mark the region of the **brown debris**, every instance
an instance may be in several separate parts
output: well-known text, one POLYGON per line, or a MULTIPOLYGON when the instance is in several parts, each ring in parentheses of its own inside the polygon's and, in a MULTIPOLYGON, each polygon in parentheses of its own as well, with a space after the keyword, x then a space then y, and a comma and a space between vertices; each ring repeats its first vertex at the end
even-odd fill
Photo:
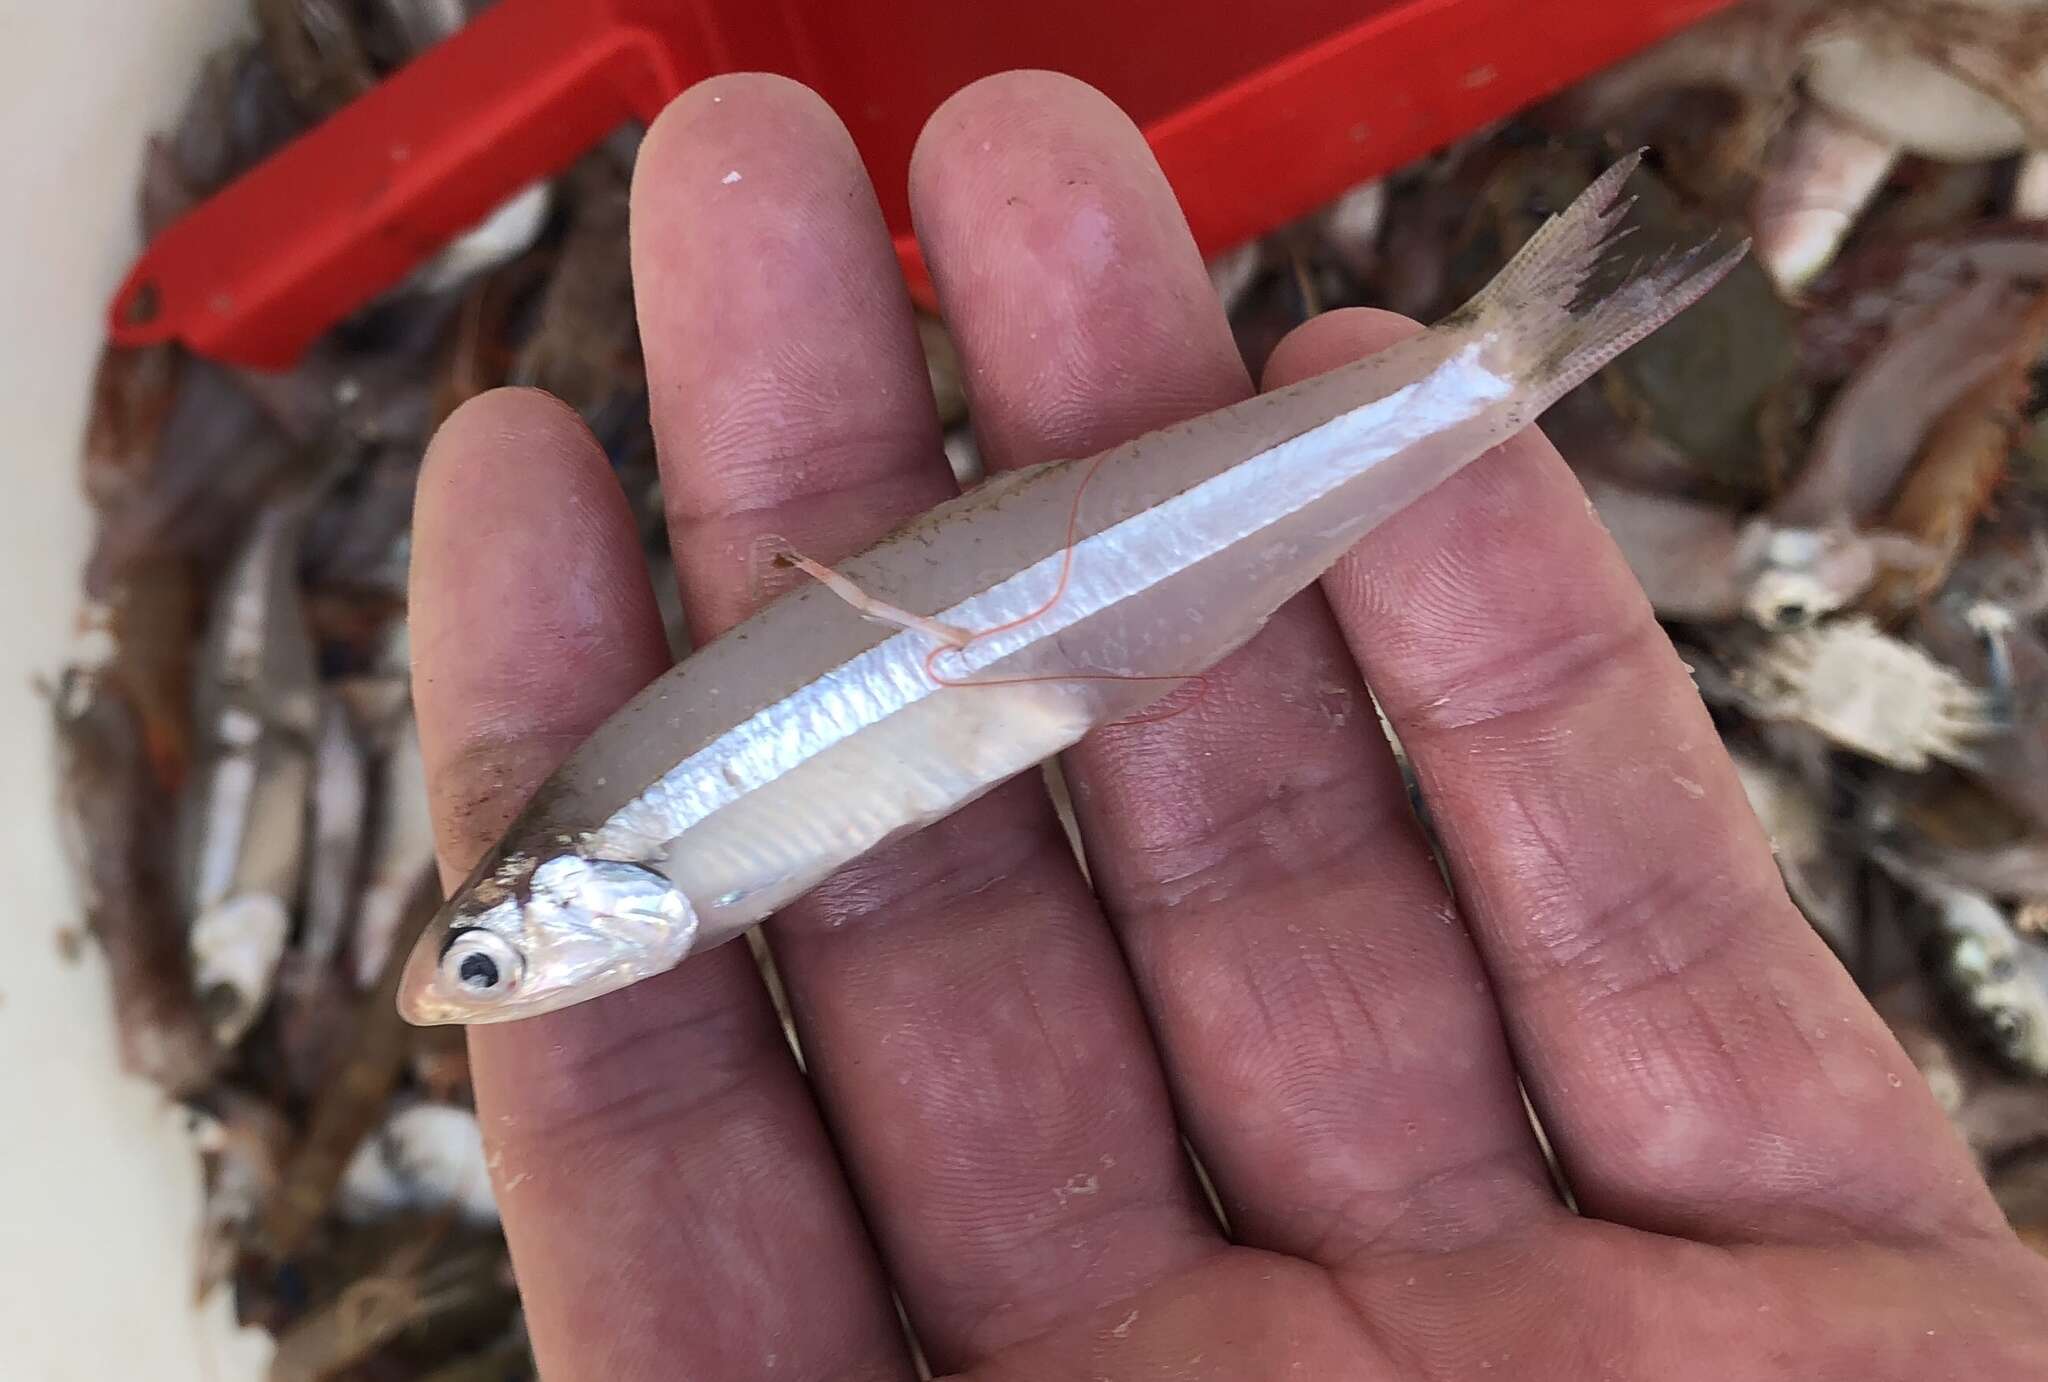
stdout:
POLYGON ((119 501, 107 506, 86 579, 87 593, 102 598, 132 578, 143 563, 176 556, 210 568, 263 501, 306 465, 301 453, 225 369, 194 358, 182 368, 182 381, 146 471, 146 484, 122 490, 119 501))
POLYGON ((345 1284, 331 1300, 307 1313, 280 1334, 269 1371, 270 1382, 325 1382, 342 1377, 381 1349, 460 1316, 484 1312, 502 1316, 513 1295, 503 1244, 445 1247, 446 1228, 429 1220, 364 1274, 345 1284))
POLYGON ((567 180, 573 207, 565 236, 541 296, 535 326, 511 365, 510 383, 545 389, 590 418, 620 394, 637 391, 644 379, 626 243, 630 174, 604 148, 580 161, 567 180))
POLYGON ((115 682, 75 668, 65 674, 53 697, 58 736, 61 809, 89 928, 107 958, 123 1067, 177 1096, 199 1089, 221 1061, 199 1006, 187 964, 184 938, 172 907, 164 854, 168 810, 148 759, 138 716, 115 682))
POLYGON ((147 483, 148 473, 181 382, 183 356, 172 346, 135 348, 109 347, 104 351, 95 374, 83 452, 83 483, 88 500, 101 511, 118 505, 147 483))
POLYGON ((2048 283, 2048 223, 1977 221, 1908 241, 1872 239, 1850 250, 1809 292, 1800 327, 1800 358, 1810 380, 1831 385, 1850 376, 1909 319, 1932 309, 1974 283, 2001 282, 2016 285, 2048 283))
POLYGON ((1928 310, 1901 318, 1884 346, 1874 352, 1842 390, 1820 426, 1811 457, 1789 491, 1771 510, 1777 523, 1817 528, 1841 521, 1861 525, 1877 517, 1935 422, 2011 355, 2032 301, 2004 282, 1976 283, 1928 310))
POLYGON ((350 1047, 309 1117, 308 1130, 262 1220, 260 1241, 265 1252, 276 1260, 289 1259, 304 1249, 324 1217, 349 1159, 364 1136, 381 1120, 387 1099, 401 1077, 408 1045, 406 1025, 397 1014, 396 999, 405 956, 441 901, 438 878, 430 872, 420 878, 407 920, 375 989, 366 996, 350 1047))
POLYGON ((192 757, 192 687, 194 654, 203 616, 192 562, 176 557, 138 560, 98 613, 116 652, 107 674, 117 680, 139 716, 158 787, 168 794, 184 786, 192 757))
POLYGON ((218 1084, 199 1099, 193 1115, 201 1123, 195 1141, 200 1150, 205 1174, 205 1199, 201 1225, 201 1244, 194 1299, 199 1302, 232 1276, 254 1219, 277 1188, 294 1133, 290 1121, 279 1109, 239 1088, 218 1084))
POLYGON ((254 0, 253 7, 265 52, 282 77, 296 104, 311 117, 324 117, 371 89, 377 78, 344 0, 254 0))

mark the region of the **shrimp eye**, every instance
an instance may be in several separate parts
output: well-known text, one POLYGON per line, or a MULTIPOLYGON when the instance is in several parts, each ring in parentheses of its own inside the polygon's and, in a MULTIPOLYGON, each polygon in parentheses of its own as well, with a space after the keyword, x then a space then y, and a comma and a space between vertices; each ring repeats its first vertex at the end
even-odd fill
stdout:
POLYGON ((519 953, 508 941, 494 932, 480 927, 473 927, 454 933, 441 958, 441 972, 459 990, 476 995, 487 995, 506 991, 518 982, 522 967, 519 953))

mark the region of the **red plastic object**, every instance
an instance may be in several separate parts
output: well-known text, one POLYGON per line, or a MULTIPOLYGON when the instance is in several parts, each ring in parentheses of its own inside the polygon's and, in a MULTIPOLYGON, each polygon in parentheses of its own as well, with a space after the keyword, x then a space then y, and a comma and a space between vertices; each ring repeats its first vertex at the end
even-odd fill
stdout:
POLYGON ((178 339, 198 353, 262 369, 288 366, 315 338, 529 182, 560 170, 628 118, 651 119, 672 96, 700 77, 731 70, 778 70, 813 85, 840 111, 866 159, 914 286, 926 288, 910 227, 904 173, 923 120, 953 90, 981 75, 1017 66, 1063 69, 1104 89, 1142 125, 1206 252, 1241 243, 1729 4, 1731 0, 1295 0, 1262 8, 1239 0, 1035 0, 1021 4, 934 0, 501 0, 479 19, 165 229, 140 257, 112 304, 110 333, 122 345, 178 339))

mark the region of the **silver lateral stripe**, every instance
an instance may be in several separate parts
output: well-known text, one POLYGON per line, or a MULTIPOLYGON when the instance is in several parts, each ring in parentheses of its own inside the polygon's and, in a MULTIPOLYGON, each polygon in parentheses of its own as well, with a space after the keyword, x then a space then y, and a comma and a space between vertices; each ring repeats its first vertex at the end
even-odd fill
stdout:
MULTIPOLYGON (((1032 619, 1056 587, 1067 553, 1063 548, 933 617, 968 630, 1025 621, 946 655, 943 675, 961 681, 1218 553, 1321 498, 1373 465, 1512 395, 1512 381, 1479 363, 1485 344, 1477 341, 1446 360, 1423 379, 1311 429, 1075 544, 1067 589, 1053 606, 1032 619), (1160 532, 1174 535, 1168 560, 1159 561, 1160 532)), ((925 670, 934 641, 923 632, 902 631, 838 667, 802 691, 763 709, 681 762, 583 838, 582 848, 590 857, 636 861, 656 859, 672 839, 716 810, 775 780, 807 759, 943 688, 925 670)))

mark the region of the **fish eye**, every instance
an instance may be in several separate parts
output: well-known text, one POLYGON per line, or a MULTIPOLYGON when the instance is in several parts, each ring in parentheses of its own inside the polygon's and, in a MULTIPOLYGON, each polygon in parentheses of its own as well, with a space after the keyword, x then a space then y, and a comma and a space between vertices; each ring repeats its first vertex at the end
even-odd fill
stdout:
POLYGON ((473 927, 455 932, 443 953, 440 966, 442 974, 455 988, 472 995, 485 996, 507 991, 517 983, 523 967, 519 952, 503 937, 485 928, 473 927))
POLYGON ((2002 1043, 2011 1044, 2024 1035, 2027 1024, 2022 1014, 2008 1007, 1993 1008, 1988 1015, 1988 1021, 1993 1032, 2002 1043))

